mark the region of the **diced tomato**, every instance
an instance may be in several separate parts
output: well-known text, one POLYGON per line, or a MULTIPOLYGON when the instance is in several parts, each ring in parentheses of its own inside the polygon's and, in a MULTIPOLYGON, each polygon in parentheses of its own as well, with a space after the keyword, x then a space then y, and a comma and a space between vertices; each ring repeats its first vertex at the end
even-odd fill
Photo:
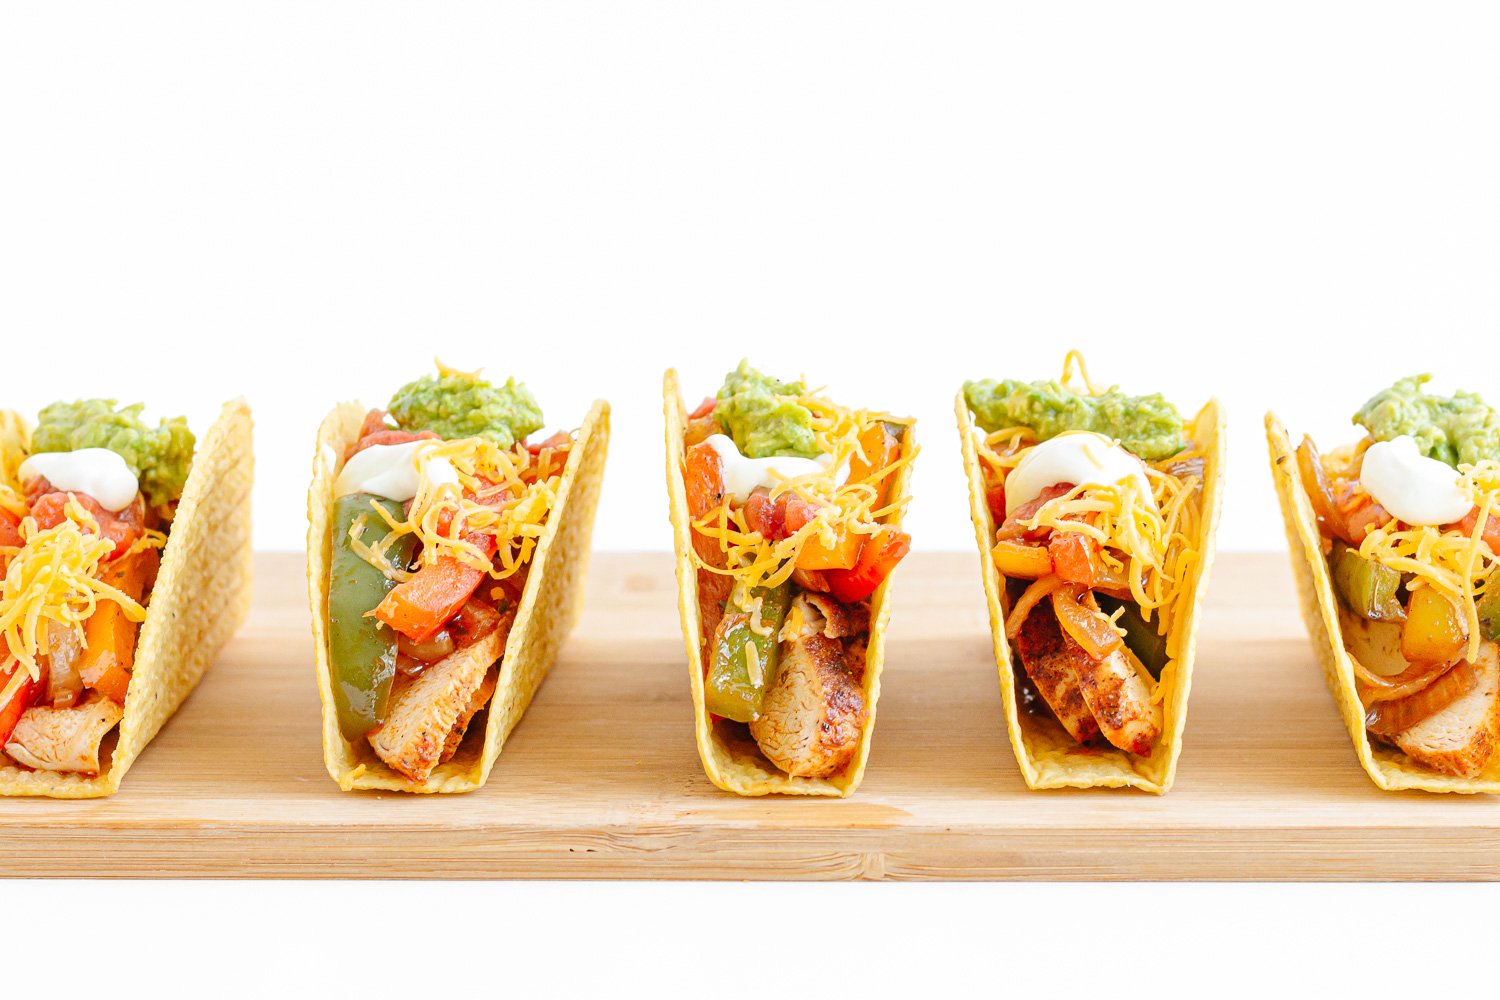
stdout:
MULTIPOLYGON (((860 435, 859 441, 863 459, 857 452, 850 461, 849 483, 860 483, 894 463, 898 459, 901 448, 901 437, 892 431, 892 426, 878 419, 860 435)), ((893 476, 888 475, 875 484, 878 489, 877 497, 871 509, 877 511, 884 507, 891 490, 893 476)))
POLYGON ((771 499, 767 490, 758 488, 745 500, 744 513, 747 526, 753 531, 759 532, 766 541, 778 541, 788 536, 785 525, 785 505, 771 499))
POLYGON ((361 426, 357 440, 376 433, 392 429, 388 421, 388 415, 386 411, 379 409, 371 409, 367 413, 361 426))
POLYGON ((439 435, 431 431, 413 432, 389 429, 385 429, 362 436, 348 451, 346 458, 350 458, 362 451, 374 446, 390 446, 408 443, 419 440, 437 440, 439 435))
POLYGON ((0 509, 0 547, 9 547, 18 548, 22 546, 23 540, 19 531, 20 518, 16 515, 7 510, 0 509))
MULTIPOLYGON (((1500 510, 1491 510, 1487 516, 1485 528, 1482 537, 1493 553, 1500 554, 1500 510)), ((1472 534, 1479 518, 1477 505, 1462 519, 1449 527, 1468 535, 1472 534)))
MULTIPOLYGON (((426 641, 439 631, 460 609, 487 576, 487 572, 464 563, 451 556, 441 556, 434 562, 424 564, 411 578, 392 589, 372 613, 374 617, 417 642, 426 641)), ((474 533, 465 537, 466 541, 476 546, 487 556, 493 556, 497 546, 492 534, 474 533)))
POLYGON ((787 534, 791 534, 800 530, 816 518, 820 508, 789 491, 778 497, 777 501, 782 511, 782 518, 787 534))
MULTIPOLYGON (((34 703, 43 686, 39 681, 35 681, 27 677, 20 685, 8 703, 0 707, 0 747, 7 743, 24 711, 34 703)), ((11 674, 0 675, 0 688, 9 683, 11 674)), ((13 670, 23 669, 18 665, 13 665, 13 670)))
POLYGON ((1345 525, 1356 544, 1362 541, 1370 532, 1391 522, 1395 519, 1379 504, 1370 499, 1369 503, 1364 503, 1345 513, 1345 525))
POLYGON ((804 543, 795 562, 798 568, 817 571, 838 570, 850 570, 858 565, 866 536, 844 530, 832 546, 826 546, 816 533, 804 543))
POLYGON ((1003 484, 997 484, 986 490, 986 502, 995 524, 1003 524, 1006 518, 1005 511, 1005 493, 1003 484))
POLYGON ((134 542, 144 534, 145 509, 143 499, 138 495, 132 505, 119 512, 107 511, 93 498, 81 493, 52 492, 38 498, 31 508, 31 515, 36 521, 39 529, 44 530, 55 527, 66 519, 66 509, 70 497, 74 499, 91 514, 98 525, 100 536, 113 541, 116 547, 105 557, 106 561, 119 557, 134 542))
POLYGON ((1073 489, 1074 484, 1056 484, 1045 489, 1033 500, 1019 507, 1005 519, 997 532, 997 541, 1023 537, 1033 540, 1037 540, 1045 536, 1051 529, 1028 529, 1021 523, 1032 518, 1043 505, 1052 500, 1065 495, 1073 489))
POLYGON ((712 397, 707 397, 687 416, 691 420, 696 420, 709 416, 714 410, 716 406, 716 400, 712 397))
POLYGON ((540 454, 543 450, 563 448, 571 443, 571 435, 565 431, 559 431, 540 442, 526 445, 528 451, 535 455, 540 454))
POLYGON ((891 528, 883 528, 864 543, 858 563, 851 569, 827 570, 825 574, 831 595, 841 603, 851 603, 870 597, 910 549, 910 535, 891 528))
POLYGON ((1099 545, 1095 540, 1079 533, 1066 531, 1053 531, 1047 545, 1052 564, 1053 572, 1065 581, 1091 588, 1095 586, 1099 577, 1099 545))

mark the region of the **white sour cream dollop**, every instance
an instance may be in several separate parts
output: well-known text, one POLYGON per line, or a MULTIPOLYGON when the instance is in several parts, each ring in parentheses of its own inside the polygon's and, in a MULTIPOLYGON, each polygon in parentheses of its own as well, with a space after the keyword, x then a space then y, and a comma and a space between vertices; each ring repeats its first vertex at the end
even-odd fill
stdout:
POLYGON ((1031 447, 1004 481, 1007 516, 1035 499, 1048 487, 1065 483, 1081 486, 1112 486, 1133 478, 1154 510, 1155 504, 1150 484, 1141 461, 1104 436, 1088 431, 1074 431, 1059 435, 1031 447))
POLYGON ((106 510, 118 512, 131 505, 139 490, 138 480, 122 457, 109 449, 88 448, 65 452, 40 453, 27 458, 18 469, 21 479, 45 478, 56 491, 84 494, 94 499, 106 510))
POLYGON ((1401 435, 1388 442, 1376 442, 1365 451, 1360 473, 1360 482, 1373 498, 1392 516, 1414 526, 1446 524, 1463 519, 1473 505, 1473 499, 1458 486, 1459 474, 1445 463, 1422 455, 1412 437, 1401 435))
POLYGON ((828 471, 831 464, 831 456, 822 456, 817 459, 790 457, 749 458, 741 454, 731 438, 719 433, 706 438, 706 442, 721 457, 724 487, 727 494, 742 500, 759 487, 772 488, 784 480, 828 471))
POLYGON ((346 462, 335 483, 336 498, 355 493, 367 493, 399 502, 410 500, 417 494, 424 465, 428 481, 438 486, 459 484, 456 471, 446 458, 425 456, 438 442, 427 439, 392 445, 373 445, 356 454, 346 462))

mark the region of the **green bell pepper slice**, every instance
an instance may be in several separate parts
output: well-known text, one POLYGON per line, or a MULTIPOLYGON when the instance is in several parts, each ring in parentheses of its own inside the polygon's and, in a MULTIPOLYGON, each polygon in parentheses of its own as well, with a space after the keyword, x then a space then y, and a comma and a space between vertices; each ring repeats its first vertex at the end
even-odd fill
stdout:
POLYGON ((763 635, 751 628, 751 615, 746 607, 738 606, 732 596, 714 637, 713 651, 705 684, 705 704, 710 713, 739 722, 750 722, 760 717, 765 692, 774 681, 779 662, 779 643, 777 638, 790 604, 791 584, 787 582, 773 588, 756 588, 753 594, 761 599, 760 621, 767 634, 763 635))
MULTIPOLYGON (((392 629, 366 614, 376 608, 396 582, 356 552, 350 542, 355 523, 364 518, 359 537, 364 546, 374 547, 390 530, 371 504, 381 506, 395 521, 404 518, 401 503, 365 493, 354 493, 335 501, 328 604, 329 646, 332 690, 341 733, 350 742, 361 738, 384 721, 396 667, 397 637, 392 629)), ((416 539, 409 534, 397 540, 386 554, 388 565, 401 569, 408 566, 415 552, 416 539)))

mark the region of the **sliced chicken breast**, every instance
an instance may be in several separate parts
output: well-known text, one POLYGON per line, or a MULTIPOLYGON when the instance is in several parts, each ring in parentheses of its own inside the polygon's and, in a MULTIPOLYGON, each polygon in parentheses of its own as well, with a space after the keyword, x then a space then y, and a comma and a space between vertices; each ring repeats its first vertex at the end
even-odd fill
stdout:
POLYGON ((385 723, 370 733, 369 743, 384 763, 414 781, 425 781, 443 758, 455 728, 462 719, 464 726, 483 703, 477 699, 492 665, 501 657, 514 614, 507 614, 497 629, 468 647, 462 648, 430 666, 408 684, 392 692, 385 723))
POLYGON ((767 759, 791 776, 828 777, 846 766, 855 754, 867 712, 862 690, 846 663, 843 643, 824 634, 829 619, 803 595, 794 599, 781 634, 780 664, 776 678, 766 693, 761 716, 748 726, 767 759))
MULTIPOLYGON (((1058 623, 1050 601, 1041 601, 1027 615, 1013 644, 1016 652, 1038 693, 1070 736, 1080 743, 1090 742, 1100 736, 1100 729, 1084 697, 1073 653, 1058 623)), ((1081 648, 1072 643, 1073 652, 1087 659, 1081 648)))
POLYGON ((100 746, 105 735, 118 724, 123 716, 122 706, 107 698, 95 696, 88 701, 70 708, 35 707, 27 709, 20 718, 5 748, 6 753, 21 764, 39 770, 96 774, 100 771, 100 746))
MULTIPOLYGON (((1152 703, 1151 690, 1146 680, 1149 675, 1137 667, 1133 654, 1124 646, 1100 660, 1094 659, 1064 631, 1063 638, 1078 677, 1083 697, 1102 734, 1115 747, 1140 756, 1149 756, 1162 728, 1161 708, 1152 703)), ((1097 609, 1090 594, 1087 602, 1097 609)))
POLYGON ((488 704, 494 693, 498 680, 498 670, 490 670, 485 673, 485 678, 455 722, 447 737, 439 762, 444 763, 451 759, 457 751, 475 714, 488 704))
POLYGON ((1500 740, 1500 660, 1495 642, 1485 642, 1474 665, 1480 681, 1474 688, 1441 710, 1395 736, 1393 742, 1410 757, 1433 769, 1465 777, 1477 776, 1485 767, 1500 740))
POLYGON ((850 637, 869 632, 869 609, 867 604, 862 603, 850 605, 841 604, 828 595, 819 593, 805 593, 804 596, 810 617, 802 628, 822 632, 826 637, 836 639, 850 637), (811 612, 815 611, 822 616, 821 624, 811 612))

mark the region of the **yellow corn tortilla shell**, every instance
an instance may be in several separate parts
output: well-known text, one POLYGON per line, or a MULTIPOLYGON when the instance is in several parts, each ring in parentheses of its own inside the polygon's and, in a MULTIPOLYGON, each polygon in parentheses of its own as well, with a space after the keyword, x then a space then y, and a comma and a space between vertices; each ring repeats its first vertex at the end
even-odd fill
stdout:
POLYGON ((1224 420, 1217 400, 1210 400, 1195 417, 1191 435, 1206 457, 1199 539, 1193 542, 1200 555, 1189 583, 1193 595, 1188 614, 1174 626, 1180 633, 1179 658, 1169 661, 1161 675, 1163 728, 1151 757, 1141 757, 1110 746, 1080 746, 1051 716, 1020 710, 1011 653, 1005 633, 1005 582, 990 554, 996 529, 987 501, 984 477, 975 437, 976 424, 961 391, 954 403, 969 487, 971 509, 989 614, 1004 711, 1011 743, 1024 780, 1031 789, 1110 787, 1130 787, 1157 794, 1167 793, 1174 780, 1185 726, 1198 627, 1213 555, 1223 481, 1224 420))
POLYGON ((609 436, 609 405, 601 400, 594 403, 576 435, 558 487, 557 503, 532 554, 525 589, 500 662, 498 682, 487 709, 482 741, 466 737, 454 757, 436 768, 425 782, 414 782, 385 764, 363 738, 354 744, 342 737, 333 700, 328 644, 328 597, 335 482, 347 448, 355 442, 368 408, 353 402, 338 405, 320 425, 308 498, 309 525, 307 573, 316 656, 317 681, 322 705, 324 758, 330 775, 344 791, 371 789, 423 793, 456 793, 477 789, 486 782, 505 741, 532 700, 581 610, 595 513, 602 483, 609 436))
MULTIPOLYGON (((225 404, 213 425, 198 443, 137 640, 133 673, 108 768, 98 776, 28 770, 11 765, 0 766, 0 795, 90 799, 114 793, 133 762, 190 693, 248 613, 252 587, 251 492, 253 477, 252 422, 249 405, 238 399, 225 404)), ((25 424, 12 412, 0 414, 0 446, 9 462, 19 462, 29 438, 25 424)))
MULTIPOLYGON (((875 724, 885 643, 885 630, 890 617, 889 578, 871 596, 870 623, 863 691, 868 710, 855 755, 839 775, 827 778, 789 776, 766 760, 745 728, 726 722, 715 728, 706 709, 702 654, 704 642, 698 608, 697 572, 692 559, 691 523, 683 478, 685 411, 675 370, 667 370, 663 381, 667 462, 666 471, 672 521, 681 622, 688 663, 695 718, 696 742, 706 775, 719 788, 746 796, 774 794, 845 797, 857 790, 864 773, 875 724)), ((910 460, 895 473, 890 502, 895 503, 907 497, 912 464, 910 460)), ((886 418, 905 427, 900 457, 907 458, 915 452, 914 421, 886 418)))
POLYGON ((1358 694, 1354 672, 1342 637, 1338 605, 1313 508, 1298 471, 1296 454, 1286 431, 1274 413, 1267 412, 1265 423, 1271 468, 1282 512, 1304 620, 1328 683, 1350 735, 1358 760, 1375 785, 1384 790, 1416 789, 1431 792, 1474 793, 1500 793, 1500 754, 1493 757, 1479 777, 1467 778, 1435 772, 1408 757, 1398 749, 1372 743, 1364 725, 1365 711, 1358 694))

